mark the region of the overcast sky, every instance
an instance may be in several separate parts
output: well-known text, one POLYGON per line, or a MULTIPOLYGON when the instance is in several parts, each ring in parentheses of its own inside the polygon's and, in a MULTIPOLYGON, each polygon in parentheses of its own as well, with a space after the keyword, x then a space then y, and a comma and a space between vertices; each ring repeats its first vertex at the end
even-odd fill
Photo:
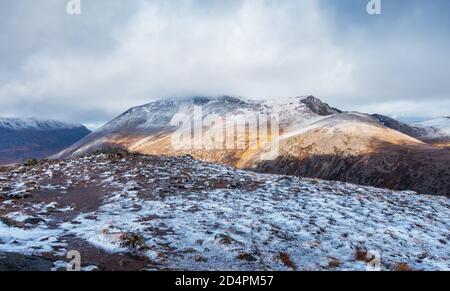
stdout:
POLYGON ((93 128, 106 122, 130 107, 146 103, 159 98, 177 96, 230 94, 254 98, 280 98, 312 94, 340 109, 384 114, 403 119, 423 119, 450 114, 450 0, 382 0, 382 15, 370 16, 366 11, 367 0, 185 0, 156 1, 150 0, 81 0, 82 15, 68 15, 66 11, 67 0, 2 0, 0 10, 0 117, 29 117, 50 118, 84 123, 93 128))

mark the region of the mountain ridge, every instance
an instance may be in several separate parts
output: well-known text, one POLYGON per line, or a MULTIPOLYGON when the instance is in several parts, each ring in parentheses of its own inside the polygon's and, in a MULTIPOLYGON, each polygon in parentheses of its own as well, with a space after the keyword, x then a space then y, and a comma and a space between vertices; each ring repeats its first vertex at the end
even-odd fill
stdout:
POLYGON ((0 128, 17 130, 28 129, 46 130, 57 129, 70 129, 84 127, 82 124, 78 123, 61 122, 61 121, 47 119, 27 118, 0 118, 0 128))
POLYGON ((80 124, 70 123, 51 120, 45 120, 33 118, 22 119, 18 118, 0 118, 0 165, 4 164, 21 163, 28 159, 35 158, 39 159, 46 158, 66 148, 87 135, 91 133, 87 128, 80 124))
MULTIPOLYGON (((174 156, 188 154, 201 160, 235 166, 239 168, 266 172, 269 167, 270 173, 299 174, 310 177, 345 181, 379 187, 384 187, 396 190, 412 190, 422 193, 430 193, 449 196, 450 182, 450 154, 447 150, 436 147, 398 130, 406 131, 399 124, 386 119, 382 122, 379 117, 357 112, 345 112, 332 107, 313 96, 296 97, 285 100, 260 101, 226 96, 220 97, 194 97, 183 99, 165 99, 131 108, 96 131, 65 150, 51 158, 74 158, 100 150, 119 148, 135 153, 174 156), (203 148, 174 149, 172 137, 181 128, 171 122, 178 113, 192 117, 196 106, 202 106, 203 120, 215 115, 225 116, 229 114, 235 116, 237 120, 245 120, 250 116, 267 113, 279 116, 279 136, 271 137, 268 133, 259 137, 259 146, 257 150, 243 149, 227 149, 205 150, 205 140, 199 141, 203 148), (266 163, 268 150, 276 140, 280 143, 280 150, 277 157, 266 163), (390 171, 399 177, 389 178, 390 171), (415 181, 413 177, 420 177, 420 182, 415 181), (361 170, 355 173, 354 166, 361 170)), ((193 123, 190 132, 196 128, 206 135, 222 130, 219 125, 204 126, 203 122, 199 124, 193 123)), ((238 137, 235 131, 234 142, 248 143, 248 133, 238 137)))

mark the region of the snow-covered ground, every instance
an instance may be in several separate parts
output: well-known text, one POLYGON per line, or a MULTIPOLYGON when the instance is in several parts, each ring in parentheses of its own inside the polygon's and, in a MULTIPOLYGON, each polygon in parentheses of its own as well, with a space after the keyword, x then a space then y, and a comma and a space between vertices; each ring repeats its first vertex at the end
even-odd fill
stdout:
POLYGON ((380 254, 381 268, 387 270, 410 268, 416 270, 450 270, 450 220, 450 205, 447 197, 417 195, 411 192, 399 192, 343 183, 246 172, 220 165, 201 162, 188 157, 175 158, 131 155, 109 155, 101 154, 65 161, 45 162, 33 167, 22 167, 0 171, 0 252, 12 252, 47 256, 55 261, 55 268, 62 266, 66 252, 73 249, 81 251, 83 264, 88 269, 130 269, 133 264, 120 264, 107 257, 120 256, 138 264, 140 269, 218 270, 366 270, 367 253, 374 251, 380 254))

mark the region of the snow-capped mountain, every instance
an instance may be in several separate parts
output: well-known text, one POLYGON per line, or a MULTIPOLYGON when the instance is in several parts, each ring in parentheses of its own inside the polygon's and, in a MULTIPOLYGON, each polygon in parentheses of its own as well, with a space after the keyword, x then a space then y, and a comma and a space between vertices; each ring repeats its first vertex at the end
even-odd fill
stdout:
POLYGON ((408 134, 404 127, 396 127, 394 122, 358 112, 343 112, 326 104, 312 96, 291 98, 286 100, 260 101, 225 96, 213 98, 201 97, 181 99, 165 99, 130 109, 98 130, 62 152, 54 156, 54 158, 78 157, 90 152, 111 148, 120 148, 136 153, 173 156, 188 154, 198 159, 231 165, 239 168, 265 172, 289 174, 325 179, 347 181, 354 183, 401 190, 407 190, 444 195, 450 195, 450 153, 446 150, 432 146, 408 134), (173 139, 182 126, 175 122, 180 115, 191 117, 193 129, 189 128, 189 137, 194 132, 202 132, 204 136, 211 136, 227 127, 248 121, 253 116, 263 114, 278 116, 279 126, 277 135, 270 131, 258 132, 257 149, 249 147, 249 136, 257 134, 255 128, 247 124, 249 131, 242 135, 225 132, 233 142, 234 148, 222 148, 206 149, 207 139, 198 140, 194 133, 194 140, 188 140, 188 146, 174 144, 173 139), (227 119, 223 123, 207 123, 212 116, 234 116, 231 120, 227 119), (194 117, 197 106, 202 107, 202 115, 199 120, 194 117), (274 155, 272 150, 274 144, 279 144, 279 151, 274 155), (245 144, 245 148, 236 147, 238 143, 245 144))
POLYGON ((439 118, 425 121, 418 123, 414 124, 417 126, 428 127, 436 128, 435 129, 448 136, 450 136, 450 117, 441 117, 443 118, 439 118))
POLYGON ((423 131, 423 138, 427 139, 437 144, 446 145, 444 146, 450 147, 450 117, 441 117, 443 118, 438 118, 417 123, 411 125, 423 131))
POLYGON ((17 130, 25 130, 29 129, 38 130, 50 130, 69 129, 80 128, 84 125, 73 123, 64 122, 53 120, 42 120, 34 118, 21 119, 17 118, 0 118, 0 128, 6 129, 17 130))
POLYGON ((264 102, 229 96, 221 96, 219 97, 196 97, 181 99, 166 99, 157 101, 144 105, 132 108, 128 110, 99 129, 64 151, 54 156, 56 158, 76 157, 96 150, 114 146, 121 146, 113 140, 120 137, 129 140, 130 147, 145 146, 145 139, 164 132, 168 134, 173 133, 178 127, 172 125, 173 118, 179 114, 193 115, 195 106, 202 106, 203 119, 212 115, 224 116, 227 114, 244 118, 250 114, 263 114, 276 112, 280 119, 281 128, 289 127, 294 124, 306 124, 312 121, 321 119, 323 116, 340 113, 340 111, 327 105, 318 99, 311 96, 293 98, 283 102, 271 101, 264 102))
POLYGON ((82 125, 51 120, 28 119, 8 118, 0 118, 0 165, 5 164, 21 162, 30 158, 45 158, 58 152, 89 134, 91 132, 82 125))

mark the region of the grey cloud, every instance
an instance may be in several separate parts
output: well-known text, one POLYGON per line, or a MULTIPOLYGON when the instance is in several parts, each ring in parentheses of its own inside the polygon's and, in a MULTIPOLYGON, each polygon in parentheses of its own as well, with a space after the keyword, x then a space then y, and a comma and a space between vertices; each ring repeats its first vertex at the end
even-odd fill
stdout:
POLYGON ((448 115, 450 86, 446 80, 450 64, 447 55, 450 48, 447 30, 439 26, 446 21, 435 6, 414 1, 404 10, 401 5, 386 4, 383 18, 374 18, 367 15, 361 2, 344 1, 284 0, 200 1, 192 0, 168 1, 82 0, 83 12, 81 16, 70 16, 65 13, 66 0, 46 0, 40 1, 6 0, 0 12, 0 25, 6 33, 0 36, 2 66, 0 70, 0 115, 50 117, 93 124, 104 122, 130 107, 168 96, 232 94, 257 98, 267 98, 314 94, 343 109, 358 109, 401 116, 428 116, 448 115), (422 26, 412 25, 414 17, 420 17, 422 26), (437 38, 431 31, 440 32, 437 38))

